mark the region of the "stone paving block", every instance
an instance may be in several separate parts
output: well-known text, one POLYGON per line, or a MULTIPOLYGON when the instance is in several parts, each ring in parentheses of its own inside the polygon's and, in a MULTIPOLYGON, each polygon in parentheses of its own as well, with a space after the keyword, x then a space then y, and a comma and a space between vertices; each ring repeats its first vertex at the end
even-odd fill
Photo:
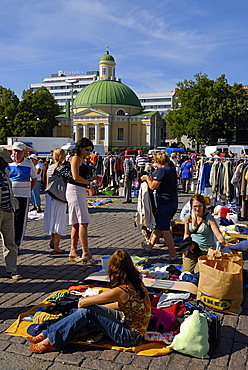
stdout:
POLYGON ((60 353, 59 354, 56 359, 55 362, 58 362, 67 364, 72 365, 79 366, 86 357, 84 355, 84 351, 82 350, 82 346, 78 345, 72 344, 64 351, 60 353))
POLYGON ((166 370, 184 370, 188 369, 188 368, 190 361, 191 358, 188 356, 183 355, 176 352, 173 352, 171 356, 170 360, 167 366, 166 365, 166 370))
POLYGON ((50 368, 49 366, 49 370, 76 370, 79 368, 77 367, 76 366, 62 363, 61 363, 56 362, 52 364, 50 368))
POLYGON ((11 336, 9 340, 10 342, 15 343, 23 344, 26 343, 26 339, 24 337, 16 336, 11 336))
POLYGON ((152 357, 151 357, 140 355, 137 356, 136 355, 131 365, 132 366, 139 368, 140 370, 143 369, 148 369, 149 367, 149 365, 151 361, 152 357))
POLYGON ((167 369, 167 366, 170 361, 172 357, 172 354, 167 355, 158 357, 152 357, 149 366, 149 370, 167 369))
POLYGON ((5 351, 7 348, 11 343, 8 341, 0 340, 0 351, 5 351))
POLYGON ((125 364, 132 364, 130 363, 134 360, 135 354, 128 352, 119 352, 119 353, 115 360, 116 363, 120 363, 124 365, 125 364))
POLYGON ((191 370, 203 370, 207 368, 209 361, 209 359, 203 359, 195 358, 191 358, 189 365, 188 369, 189 368, 191 370))
POLYGON ((246 361, 247 361, 248 349, 247 345, 246 345, 243 343, 234 342, 232 352, 229 363, 229 370, 237 370, 237 369, 241 370, 245 369, 246 361))
MULTIPOLYGON (((59 355, 59 351, 52 351, 50 352, 44 353, 42 354, 32 353, 32 358, 36 358, 42 360, 54 362, 58 355, 59 355)), ((27 346, 29 345, 28 343, 27 346)))
POLYGON ((92 369, 92 370, 95 369, 100 370, 98 369, 105 370, 120 370, 122 369, 122 365, 114 363, 110 361, 106 361, 97 359, 87 358, 86 361, 85 359, 81 365, 81 368, 92 369))
POLYGON ((248 333, 248 322, 247 318, 248 314, 248 309, 246 312, 242 312, 242 313, 239 317, 237 328, 238 329, 245 329, 246 327, 248 333))
POLYGON ((6 370, 10 369, 13 370, 45 370, 49 369, 52 364, 52 362, 41 360, 35 359, 31 357, 24 357, 17 353, 14 356, 13 353, 9 353, 6 351, 4 352, 0 352, 0 363, 3 369, 6 370))
POLYGON ((210 352, 211 356, 210 365, 223 367, 227 366, 229 358, 230 353, 231 354, 233 342, 231 339, 225 338, 221 338, 221 342, 219 344, 214 347, 212 347, 210 352))
POLYGON ((221 325, 221 338, 226 338, 233 339, 235 335, 236 330, 235 326, 225 325, 221 325))
POLYGON ((12 343, 7 349, 6 351, 17 354, 24 356, 30 357, 32 353, 28 348, 28 347, 29 346, 16 343, 12 343))
POLYGON ((235 342, 240 342, 245 344, 248 345, 248 335, 247 328, 243 329, 240 329, 236 330, 235 336, 234 339, 235 342))
POLYGON ((119 353, 118 351, 109 349, 104 349, 101 354, 100 354, 98 358, 101 359, 111 361, 115 360, 115 359, 119 353))

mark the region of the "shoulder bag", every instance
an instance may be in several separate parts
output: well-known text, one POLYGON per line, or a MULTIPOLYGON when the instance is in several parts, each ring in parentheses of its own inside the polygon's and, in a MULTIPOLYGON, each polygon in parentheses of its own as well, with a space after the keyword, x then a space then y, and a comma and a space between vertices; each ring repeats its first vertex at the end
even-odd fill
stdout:
POLYGON ((50 182, 45 190, 45 192, 51 196, 52 198, 66 203, 67 202, 66 197, 66 188, 67 184, 66 183, 61 176, 56 175, 54 179, 50 182))

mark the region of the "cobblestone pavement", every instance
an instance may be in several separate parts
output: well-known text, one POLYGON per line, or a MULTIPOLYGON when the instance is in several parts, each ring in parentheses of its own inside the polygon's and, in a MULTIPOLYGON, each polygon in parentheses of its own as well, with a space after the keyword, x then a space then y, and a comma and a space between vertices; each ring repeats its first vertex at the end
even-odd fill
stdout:
MULTIPOLYGON (((210 351, 211 358, 202 360, 181 355, 175 352, 169 355, 158 357, 137 356, 132 353, 109 350, 93 347, 87 347, 72 345, 64 353, 52 352, 41 355, 30 353, 25 338, 5 335, 4 331, 14 322, 18 315, 34 305, 39 303, 53 291, 67 288, 71 285, 84 284, 84 278, 94 271, 95 267, 86 266, 72 262, 68 262, 68 254, 54 257, 50 256, 49 237, 43 233, 43 221, 30 221, 28 225, 26 235, 21 252, 18 258, 19 272, 24 278, 19 281, 13 281, 4 277, 5 267, 1 255, 0 260, 0 370, 18 370, 35 369, 68 370, 80 367, 86 369, 119 370, 166 369, 171 370, 198 369, 219 370, 248 369, 248 358, 247 354, 248 342, 248 322, 247 318, 248 308, 247 294, 243 305, 244 309, 240 316, 224 315, 222 319, 221 343, 210 351)), ((89 244, 93 255, 99 258, 104 255, 111 255, 116 248, 125 248, 132 254, 144 257, 145 253, 140 246, 142 239, 141 233, 134 228, 133 219, 137 204, 137 200, 135 197, 133 204, 123 205, 121 197, 118 201, 103 207, 90 208, 92 222, 89 228, 89 244)), ((156 248, 149 261, 158 262, 161 255, 168 254, 167 248, 156 248)), ((68 226, 68 236, 62 239, 61 247, 69 253, 70 243, 70 229, 68 226)), ((188 199, 187 195, 180 195, 179 210, 188 199)), ((245 255, 245 268, 248 268, 247 258, 245 255)), ((44 208, 44 195, 42 198, 44 208)), ((179 219, 178 214, 175 219, 179 219)))

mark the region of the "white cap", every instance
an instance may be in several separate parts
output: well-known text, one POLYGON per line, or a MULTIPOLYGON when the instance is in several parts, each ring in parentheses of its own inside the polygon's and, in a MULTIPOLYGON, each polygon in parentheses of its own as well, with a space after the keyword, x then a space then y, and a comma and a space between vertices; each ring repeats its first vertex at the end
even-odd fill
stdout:
POLYGON ((20 142, 14 142, 12 149, 15 150, 22 151, 26 149, 26 145, 24 143, 20 142))
POLYGON ((33 159, 38 160, 38 159, 37 155, 33 154, 32 153, 29 157, 29 159, 33 159))

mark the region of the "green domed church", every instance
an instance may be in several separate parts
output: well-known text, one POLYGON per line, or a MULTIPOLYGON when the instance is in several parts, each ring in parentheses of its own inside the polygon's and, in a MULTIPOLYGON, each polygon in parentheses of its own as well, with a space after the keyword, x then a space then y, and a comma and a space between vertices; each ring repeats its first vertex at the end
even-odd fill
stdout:
MULTIPOLYGON (((151 112, 144 112, 142 107, 140 101, 134 91, 120 81, 120 79, 115 77, 115 67, 116 65, 114 57, 110 55, 107 47, 106 52, 101 58, 99 62, 99 80, 95 81, 80 91, 74 100, 73 109, 73 121, 75 141, 84 136, 92 140, 94 144, 103 144, 106 152, 113 147, 154 147, 155 144, 159 146, 163 120, 159 113, 155 111, 151 112)), ((68 130, 67 136, 70 131, 70 123, 67 116, 67 120, 63 120, 62 115, 58 118, 60 123, 58 128, 64 136, 68 130)))

